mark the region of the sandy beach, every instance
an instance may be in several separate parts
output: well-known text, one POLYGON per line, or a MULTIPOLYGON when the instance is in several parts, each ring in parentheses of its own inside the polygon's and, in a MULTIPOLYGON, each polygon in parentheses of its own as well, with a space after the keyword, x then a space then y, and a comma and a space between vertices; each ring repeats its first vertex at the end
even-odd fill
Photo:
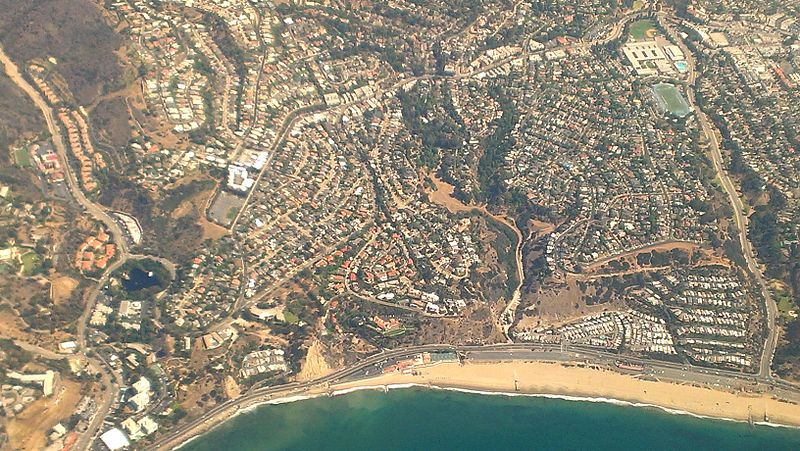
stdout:
POLYGON ((683 412, 706 417, 747 421, 751 417, 756 422, 762 422, 767 412, 770 423, 800 427, 800 406, 775 399, 765 394, 735 393, 688 385, 642 380, 635 377, 614 372, 550 363, 504 362, 488 363, 445 363, 417 369, 415 375, 398 373, 383 375, 367 381, 337 385, 335 390, 347 390, 362 386, 398 385, 407 384, 497 392, 543 394, 625 401, 637 405, 650 405, 676 412, 683 412))
POLYGON ((572 364, 512 361, 481 363, 444 363, 414 368, 414 373, 390 373, 363 380, 327 386, 318 386, 305 391, 293 391, 282 396, 268 396, 251 399, 235 408, 226 409, 216 414, 191 431, 158 444, 157 449, 173 449, 194 439, 218 425, 264 404, 280 404, 329 395, 341 395, 354 391, 368 389, 390 389, 416 386, 502 394, 550 396, 583 401, 606 402, 661 409, 671 413, 695 415, 701 417, 760 423, 793 427, 800 427, 800 405, 779 400, 767 394, 724 391, 686 384, 647 380, 613 371, 579 366, 572 364), (768 423, 763 420, 768 413, 768 423))

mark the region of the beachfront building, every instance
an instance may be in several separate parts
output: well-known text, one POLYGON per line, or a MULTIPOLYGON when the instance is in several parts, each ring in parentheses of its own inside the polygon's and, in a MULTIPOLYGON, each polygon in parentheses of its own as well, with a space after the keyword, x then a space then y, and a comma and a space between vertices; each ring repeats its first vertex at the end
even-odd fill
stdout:
POLYGON ((130 417, 123 421, 121 425, 127 434, 129 439, 133 441, 136 441, 152 434, 158 430, 158 424, 149 416, 145 416, 138 420, 134 417, 130 417))
POLYGON ((101 435, 100 439, 110 451, 114 451, 128 447, 130 444, 129 440, 121 430, 117 428, 112 428, 101 435))
POLYGON ((285 353, 282 349, 272 349, 268 350, 256 351, 245 356, 240 371, 240 377, 243 379, 265 373, 278 372, 284 372, 288 371, 288 367, 284 357, 285 353))

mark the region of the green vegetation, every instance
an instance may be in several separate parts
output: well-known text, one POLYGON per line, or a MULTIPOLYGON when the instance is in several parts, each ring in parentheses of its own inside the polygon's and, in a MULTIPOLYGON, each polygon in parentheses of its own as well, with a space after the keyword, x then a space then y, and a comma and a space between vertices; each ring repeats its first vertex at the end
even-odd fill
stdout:
POLYGON ((789 293, 783 290, 778 291, 780 292, 775 293, 775 299, 780 313, 783 318, 788 319, 792 319, 788 312, 798 309, 791 297, 789 293))
POLYGON ((7 263, 0 263, 0 275, 8 275, 12 274, 16 272, 15 268, 7 263))
POLYGON ((22 367, 33 359, 33 355, 19 347, 10 339, 0 338, 0 353, 3 357, 0 361, 0 383, 6 383, 8 379, 6 374, 7 370, 20 370, 22 367))
POLYGON ((233 221, 236 217, 238 213, 239 209, 238 207, 231 207, 228 212, 227 211, 226 217, 229 221, 233 221))
POLYGON ((199 128, 189 132, 189 139, 196 144, 204 144, 208 136, 214 134, 216 129, 214 121, 214 110, 213 93, 204 86, 201 93, 203 99, 203 103, 205 111, 205 120, 199 128))
POLYGON ((386 337, 391 338, 398 337, 410 331, 413 331, 413 329, 407 329, 401 326, 397 328, 385 331, 383 334, 386 337))
MULTIPOLYGON (((374 304, 356 298, 348 301, 344 301, 337 310, 336 319, 341 326, 378 346, 388 348, 411 345, 418 339, 417 333, 421 331, 420 318, 416 315, 407 313, 388 306, 374 304), (400 323, 399 327, 386 331, 381 331, 374 323, 372 319, 375 315, 384 318, 392 317, 397 319, 400 323)), ((332 327, 329 321, 328 326, 332 327)))
POLYGON ((518 243, 518 239, 517 235, 511 227, 489 216, 485 216, 488 224, 495 231, 499 232, 504 239, 498 239, 493 243, 495 249, 498 254, 498 262, 502 265, 503 270, 506 274, 507 284, 506 295, 510 300, 519 283, 517 267, 517 257, 516 250, 518 243))
POLYGON ((292 312, 287 309, 287 310, 284 311, 284 318, 287 323, 291 324, 295 324, 299 323, 299 318, 296 314, 292 312))
MULTIPOLYGON (((674 248, 667 252, 655 250, 648 252, 638 253, 636 257, 638 265, 643 266, 662 267, 677 263, 682 266, 690 264, 690 256, 688 252, 679 248, 674 248)), ((628 268, 616 261, 613 261, 608 264, 615 270, 624 270, 628 268)))
MULTIPOLYGON (((20 315, 26 324, 34 329, 52 331, 65 328, 83 313, 84 305, 83 293, 89 283, 87 280, 81 280, 78 287, 74 289, 68 299, 55 304, 51 298, 47 289, 36 290, 25 306, 20 309, 20 315)), ((49 264, 49 260, 44 260, 42 268, 49 264)))
MULTIPOLYGON (((152 319, 146 317, 142 318, 139 330, 123 328, 119 322, 118 316, 115 313, 109 316, 108 325, 104 327, 104 331, 114 342, 129 343, 146 343, 150 344, 155 343, 158 339, 163 330, 156 326, 152 319)), ((137 353, 137 357, 140 361, 144 361, 145 356, 137 353)))
MULTIPOLYGON (((1 361, 9 368, 18 368, 26 364, 31 361, 33 356, 27 351, 24 350, 18 346, 10 339, 0 338, 0 350, 4 355, 4 359, 1 361)), ((4 372, 0 372, 0 375, 4 375, 4 372)))
POLYGON ((418 85, 408 91, 400 91, 397 96, 402 105, 403 119, 413 136, 421 140, 422 146, 417 158, 421 165, 430 168, 435 168, 439 165, 442 154, 460 148, 466 137, 465 127, 452 104, 449 91, 444 84, 437 84, 428 88, 418 85))
POLYGON ((492 125, 496 127, 493 134, 487 137, 481 142, 484 152, 478 163, 477 177, 484 196, 490 203, 494 203, 505 192, 500 171, 504 163, 505 155, 513 148, 515 141, 511 134, 519 119, 519 114, 516 107, 511 99, 499 85, 491 85, 487 93, 499 103, 502 113, 501 117, 494 120, 492 125))
POLYGON ((31 166, 31 161, 30 154, 26 146, 24 146, 15 150, 14 155, 16 165, 21 167, 26 168, 31 166))
POLYGON ((660 83, 652 87, 658 102, 661 107, 677 117, 682 118, 688 115, 691 111, 690 107, 679 90, 674 85, 667 83, 660 83))
POLYGON ((37 253, 33 252, 29 252, 21 256, 22 264, 22 271, 23 275, 29 276, 35 274, 41 267, 41 259, 37 253))
POLYGON ((158 231, 153 235, 147 236, 148 242, 152 247, 154 255, 162 256, 172 261, 184 261, 196 255, 198 247, 203 243, 202 237, 203 233, 202 226, 198 223, 201 214, 193 208, 190 212, 174 220, 167 215, 160 215, 153 218, 151 230, 158 231))
POLYGON ((654 23, 650 20, 645 19, 634 22, 629 26, 629 36, 633 39, 637 41, 641 41, 650 39, 650 35, 656 31, 656 27, 654 23))
POLYGON ((777 368, 777 372, 781 377, 791 376, 797 376, 795 370, 800 364, 800 318, 796 318, 787 325, 785 329, 785 333, 784 337, 785 341, 783 345, 778 347, 775 356, 775 364, 777 368))
POLYGON ((185 409, 176 403, 171 406, 172 412, 167 416, 167 420, 174 425, 175 424, 187 415, 187 413, 185 409))
POLYGON ((171 190, 165 192, 164 198, 161 202, 159 206, 161 210, 169 212, 175 209, 183 202, 201 192, 209 189, 213 186, 214 182, 210 180, 194 180, 189 183, 177 187, 171 190))
POLYGON ((244 51, 238 45, 233 38, 226 22, 220 16, 210 13, 205 13, 203 17, 203 23, 208 27, 214 41, 219 47, 221 51, 233 66, 239 81, 236 106, 237 117, 241 117, 241 107, 243 92, 244 81, 247 75, 247 68, 245 63, 246 55, 244 51))
POLYGON ((774 278, 788 278, 789 283, 795 290, 800 287, 800 250, 796 244, 788 245, 786 236, 790 233, 783 229, 777 215, 786 208, 787 200, 779 191, 770 185, 766 188, 769 195, 769 202, 765 205, 756 206, 754 213, 750 217, 748 235, 756 250, 760 260, 767 265, 766 276, 774 278))

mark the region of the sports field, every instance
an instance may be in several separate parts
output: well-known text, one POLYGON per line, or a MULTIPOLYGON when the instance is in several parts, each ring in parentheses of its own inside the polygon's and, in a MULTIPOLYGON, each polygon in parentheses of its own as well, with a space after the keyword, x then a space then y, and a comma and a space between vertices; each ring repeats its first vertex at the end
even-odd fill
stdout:
POLYGON ((659 105, 664 111, 668 111, 674 116, 682 118, 687 116, 691 111, 690 106, 677 87, 669 83, 660 83, 652 87, 656 100, 659 105))
POLYGON ((22 147, 15 150, 14 156, 16 164, 21 167, 27 167, 31 166, 31 160, 30 155, 26 147, 22 147))
POLYGON ((636 41, 641 41, 653 39, 653 38, 657 32, 655 25, 651 20, 641 20, 631 23, 629 30, 629 34, 632 39, 636 41))

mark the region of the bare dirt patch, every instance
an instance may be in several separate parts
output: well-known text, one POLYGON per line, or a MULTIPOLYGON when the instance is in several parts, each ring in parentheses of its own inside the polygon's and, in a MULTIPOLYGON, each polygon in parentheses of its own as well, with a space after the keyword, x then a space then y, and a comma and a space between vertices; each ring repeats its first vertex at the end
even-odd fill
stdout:
POLYGON ((583 295, 576 280, 570 276, 564 284, 554 287, 542 288, 535 293, 525 296, 522 303, 527 305, 523 316, 518 324, 519 328, 556 325, 565 323, 580 317, 597 313, 606 310, 614 310, 618 307, 613 302, 589 306, 583 301, 583 295))
POLYGON ((79 283, 76 279, 67 276, 64 276, 53 279, 51 282, 51 297, 55 305, 57 305, 66 300, 68 300, 79 283))
POLYGON ((210 239, 216 240, 228 234, 228 229, 208 220, 205 213, 206 209, 215 193, 215 189, 210 189, 201 192, 184 201, 171 213, 171 217, 178 218, 189 214, 194 210, 200 212, 198 220, 198 223, 202 229, 202 240, 210 239))
POLYGON ((208 221, 205 217, 200 217, 199 223, 202 228, 203 232, 203 240, 207 239, 216 240, 228 234, 228 229, 208 221))
MULTIPOLYGON (((436 190, 429 192, 428 195, 430 200, 435 203, 445 207, 452 213, 478 211, 504 224, 517 232, 519 232, 513 220, 504 214, 495 214, 487 210, 485 205, 469 205, 465 204, 456 198, 452 196, 455 188, 451 185, 435 176, 434 174, 429 174, 429 176, 436 186, 436 190)), ((539 223, 544 227, 555 227, 543 222, 539 223)))
POLYGON ((87 112, 91 113, 101 102, 113 100, 119 98, 135 97, 141 95, 141 84, 134 82, 120 89, 96 97, 86 108, 87 112))
POLYGON ((530 219, 528 223, 529 227, 531 231, 539 236, 551 233, 556 230, 556 225, 551 223, 546 222, 532 219, 530 219))
POLYGON ((44 449, 46 444, 46 433, 59 422, 69 417, 74 411, 77 404, 81 400, 80 385, 76 382, 62 380, 60 390, 50 398, 42 398, 34 402, 16 417, 9 421, 7 428, 12 449, 27 450, 35 450, 44 449))
POLYGON ((226 396, 230 399, 234 399, 239 397, 241 393, 241 389, 232 376, 228 375, 224 381, 224 388, 226 396))
POLYGON ((455 189, 453 185, 451 185, 437 177, 436 175, 430 174, 429 176, 436 186, 436 190, 429 192, 428 195, 431 201, 447 208, 450 212, 454 213, 473 210, 477 207, 467 205, 456 199, 453 195, 455 189))
POLYGON ((505 342, 506 339, 498 323, 497 314, 494 309, 486 305, 475 304, 469 306, 462 312, 462 316, 456 319, 450 318, 424 318, 421 322, 421 341, 425 343, 450 343, 454 344, 483 343, 487 344, 505 342))
POLYGON ((24 340, 28 338, 28 334, 22 331, 27 327, 24 323, 13 311, 4 308, 0 310, 0 330, 2 330, 2 335, 7 338, 20 339, 24 340))
POLYGON ((297 376, 297 381, 306 381, 316 379, 330 373, 332 369, 327 362, 323 354, 323 347, 321 343, 315 340, 309 348, 304 362, 300 371, 297 376))

